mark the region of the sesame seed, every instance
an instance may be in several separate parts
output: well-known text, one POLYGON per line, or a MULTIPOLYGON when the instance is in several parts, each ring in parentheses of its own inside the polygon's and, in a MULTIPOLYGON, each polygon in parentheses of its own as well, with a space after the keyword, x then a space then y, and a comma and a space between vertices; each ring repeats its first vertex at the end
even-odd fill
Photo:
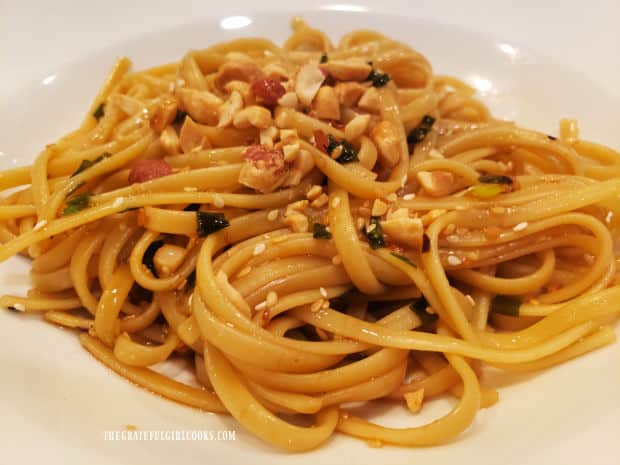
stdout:
POLYGON ((457 266, 462 264, 462 262, 460 258, 454 255, 448 255, 447 260, 448 264, 452 266, 457 266))
POLYGON ((465 296, 469 303, 473 306, 475 305, 475 301, 471 295, 467 294, 465 296))
POLYGON ((257 311, 261 311, 267 308, 267 303, 266 301, 262 301, 253 308, 257 311))
POLYGON ((224 207, 225 203, 223 199, 219 194, 215 194, 213 197, 213 202, 215 207, 220 208, 224 207))
POLYGON ((188 186, 183 188, 184 192, 195 192, 199 189, 196 187, 192 187, 188 186))
POLYGON ((277 219, 279 212, 278 210, 272 210, 268 213, 267 217, 268 221, 274 221, 277 219))
POLYGON ((266 245, 264 243, 260 243, 256 245, 253 251, 253 255, 259 255, 263 253, 266 249, 266 245))
POLYGON ((519 232, 525 230, 528 226, 528 222, 521 222, 514 226, 513 229, 514 232, 519 232))
POLYGON ((22 312, 24 312, 26 309, 24 305, 20 303, 15 303, 11 306, 16 310, 22 312))
POLYGON ((319 291, 322 297, 327 298, 328 296, 327 290, 323 287, 321 287, 320 286, 319 291))
POLYGON ((377 226, 376 223, 372 223, 366 227, 366 231, 367 233, 371 233, 376 227, 377 226))
POLYGON ((323 299, 319 299, 312 304, 310 308, 310 311, 314 313, 320 310, 323 304, 323 299))
POLYGON ((339 197, 336 197, 332 200, 331 204, 332 208, 336 208, 338 207, 340 203, 340 199, 339 197))
POLYGON ((413 200, 415 198, 415 194, 414 193, 410 193, 403 196, 403 200, 410 201, 408 200, 413 200))
POLYGON ((35 225, 33 229, 36 231, 41 229, 47 225, 47 220, 39 220, 35 225))
POLYGON ((117 197, 114 201, 112 205, 113 209, 114 208, 120 207, 123 204, 124 200, 124 198, 122 197, 117 197))
POLYGON ((321 195, 322 191, 322 186, 318 185, 313 185, 309 190, 306 195, 306 196, 309 200, 313 200, 317 198, 321 195))

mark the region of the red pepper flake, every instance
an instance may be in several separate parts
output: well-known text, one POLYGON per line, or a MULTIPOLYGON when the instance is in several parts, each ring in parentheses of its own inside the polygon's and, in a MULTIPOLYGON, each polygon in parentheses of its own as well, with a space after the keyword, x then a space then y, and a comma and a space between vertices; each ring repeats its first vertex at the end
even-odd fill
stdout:
POLYGON ((320 130, 315 130, 314 133, 315 146, 320 150, 324 152, 325 153, 327 153, 327 146, 329 145, 329 141, 328 137, 326 133, 320 130))
POLYGON ((154 179, 172 174, 172 169, 164 159, 149 159, 147 160, 139 160, 133 163, 129 174, 128 181, 130 184, 148 181, 154 179))
POLYGON ((276 80, 268 78, 254 80, 251 85, 251 89, 252 93, 266 104, 269 105, 275 105, 278 101, 286 92, 285 88, 276 80))

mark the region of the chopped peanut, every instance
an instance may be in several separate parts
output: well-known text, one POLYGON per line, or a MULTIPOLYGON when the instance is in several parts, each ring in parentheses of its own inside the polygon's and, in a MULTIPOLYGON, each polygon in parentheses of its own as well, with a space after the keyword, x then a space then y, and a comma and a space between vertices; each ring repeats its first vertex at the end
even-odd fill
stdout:
POLYGON ((180 130, 179 141, 180 148, 184 154, 192 151, 210 147, 210 143, 207 138, 201 127, 190 118, 188 116, 180 130))
POLYGON ((344 130, 345 134, 345 138, 350 141, 354 141, 363 135, 367 130, 370 119, 370 115, 357 115, 346 125, 344 130))
POLYGON ((264 129, 260 130, 260 144, 268 147, 273 149, 274 144, 274 140, 278 135, 279 129, 274 126, 264 129))
POLYGON ((233 121, 234 117, 237 112, 243 108, 243 99, 240 93, 234 90, 230 95, 226 102, 219 106, 219 120, 217 124, 218 127, 225 127, 230 125, 233 121))
POLYGON ((153 258, 153 263, 160 277, 165 277, 175 272, 182 263, 185 258, 187 252, 185 248, 175 245, 169 244, 165 244, 157 250, 153 258))
POLYGON ((416 174, 417 179, 428 194, 435 197, 443 196, 451 194, 455 187, 454 176, 452 173, 445 171, 421 171, 416 174))
POLYGON ((340 106, 338 97, 333 87, 329 86, 322 86, 319 90, 314 100, 313 106, 319 119, 340 120, 340 106))
POLYGON ((357 82, 341 82, 336 84, 334 88, 338 96, 340 103, 344 106, 348 108, 352 107, 357 105, 359 100, 366 91, 367 87, 357 82))
POLYGON ((160 133, 168 126, 170 125, 175 118, 177 113, 177 101, 171 98, 164 98, 156 104, 151 114, 150 121, 150 126, 155 132, 160 133))
POLYGON ((179 88, 176 92, 179 102, 179 107, 187 113, 196 121, 200 123, 212 125, 217 121, 218 110, 223 101, 220 98, 211 92, 185 88, 179 88))
POLYGON ((239 177, 239 182, 244 185, 264 193, 272 192, 283 184, 288 177, 289 169, 289 165, 285 161, 282 151, 268 148, 261 146, 251 146, 246 149, 245 158, 245 163, 241 170, 239 177))
POLYGON ((325 79, 325 76, 319 67, 315 64, 308 63, 301 67, 297 74, 295 81, 295 91, 302 104, 309 106, 320 88, 325 79))
POLYGON ((373 204, 372 210, 371 213, 372 216, 382 216, 387 212, 388 206, 387 204, 379 199, 376 199, 373 204))
POLYGON ((295 232, 308 232, 309 222, 307 217, 301 213, 297 212, 294 212, 289 215, 285 217, 284 222, 289 227, 295 232))
POLYGON ((233 119, 233 125, 237 128, 241 129, 253 126, 260 129, 268 128, 272 124, 272 120, 270 111, 262 106, 252 105, 241 110, 236 113, 233 119))
POLYGON ((278 101, 278 105, 285 107, 296 109, 298 108, 299 104, 299 100, 296 93, 294 92, 287 92, 281 97, 280 97, 278 101))
POLYGON ((328 204, 329 198, 326 193, 321 193, 317 198, 312 201, 311 206, 313 208, 321 208, 328 204))
POLYGON ((167 154, 171 155, 179 152, 179 138, 175 129, 171 126, 167 126, 161 133, 159 139, 160 142, 167 154))
POLYGON ((346 81, 363 81, 367 79, 372 69, 372 67, 361 58, 351 58, 346 60, 332 60, 320 66, 324 69, 337 80, 346 81))
POLYGON ((243 81, 236 80, 226 83, 225 88, 226 92, 231 93, 236 90, 242 96, 244 103, 248 103, 250 99, 250 84, 243 81))
POLYGON ((381 108, 381 98, 378 91, 375 87, 369 87, 364 93, 358 102, 358 107, 363 110, 367 111, 371 113, 379 113, 381 108))
POLYGON ((377 147, 379 152, 379 158, 383 163, 389 167, 393 167, 399 162, 401 155, 400 151, 401 147, 399 135, 399 132, 393 123, 386 121, 382 121, 374 127, 371 133, 371 138, 377 147))
POLYGON ((416 413, 420 411, 424 397, 424 388, 421 388, 412 392, 408 392, 404 394, 404 398, 405 398, 408 408, 412 413, 416 413))
POLYGON ((418 218, 413 218, 393 217, 387 220, 381 221, 381 227, 384 233, 387 234, 392 241, 411 247, 419 249, 422 245, 423 237, 423 226, 422 221, 418 218))
POLYGON ((323 190, 322 186, 318 185, 313 185, 308 191, 306 194, 306 198, 310 200, 314 200, 320 196, 323 192, 323 190))

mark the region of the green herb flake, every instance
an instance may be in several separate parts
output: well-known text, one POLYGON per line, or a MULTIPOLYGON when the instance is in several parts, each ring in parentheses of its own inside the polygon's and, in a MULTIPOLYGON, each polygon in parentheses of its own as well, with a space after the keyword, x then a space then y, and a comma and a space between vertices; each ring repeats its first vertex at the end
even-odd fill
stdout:
POLYGON ((502 175, 483 175, 478 178, 478 182, 485 184, 496 184, 511 185, 513 184, 513 180, 511 177, 502 175))
POLYGON ((323 52, 320 58, 320 63, 323 64, 328 62, 328 56, 326 52, 323 52))
POLYGON ((519 315, 519 309, 521 305, 521 301, 515 297, 503 295, 497 295, 492 299, 490 307, 490 311, 496 313, 509 316, 518 317, 519 315))
POLYGON ((333 238, 331 233, 327 228, 327 226, 319 223, 314 223, 313 226, 313 237, 316 239, 329 239, 333 238))
POLYGON ((374 216, 370 218, 369 225, 361 230, 364 235, 365 235, 370 246, 373 250, 385 247, 385 243, 380 223, 379 217, 374 216))
POLYGON ((399 254, 395 252, 391 252, 391 255, 398 259, 415 268, 417 268, 417 266, 407 257, 403 255, 399 254))
POLYGON ((385 86, 390 80, 390 76, 387 74, 378 72, 373 69, 370 72, 366 80, 371 81, 373 87, 379 88, 385 86))
POLYGON ((436 120, 435 118, 429 115, 424 115, 419 125, 411 130, 407 136, 407 142, 414 145, 423 141, 431 129, 436 120))
POLYGON ((336 159, 336 161, 341 164, 345 164, 351 162, 358 161, 358 153, 354 146, 349 142, 345 140, 340 141, 330 134, 328 134, 328 143, 324 150, 331 155, 337 147, 341 147, 341 151, 340 155, 336 159))
POLYGON ((480 199, 489 199, 494 197, 506 191, 505 186, 498 184, 481 184, 472 187, 467 193, 467 194, 480 199))
POLYGON ((83 159, 81 163, 74 173, 70 176, 73 177, 77 175, 100 162, 109 157, 111 155, 110 154, 106 152, 101 155, 93 160, 83 159))
POLYGON ((74 197, 66 201, 66 205, 63 211, 63 215, 68 215, 76 213, 88 207, 90 199, 92 195, 91 193, 85 192, 74 197))
POLYGON ((197 233, 199 237, 205 237, 229 226, 229 221, 225 217, 223 213, 213 213, 200 211, 196 211, 197 227, 197 233))
POLYGON ((433 323, 438 319, 437 315, 432 313, 428 313, 426 310, 429 305, 425 297, 423 296, 412 302, 408 307, 418 316, 421 321, 421 327, 426 327, 433 323))
POLYGON ((99 105, 93 113, 93 117, 98 121, 104 116, 105 112, 105 103, 101 102, 99 105))
POLYGON ((158 274, 154 265, 154 258, 156 251, 164 245, 164 240, 156 240, 151 243, 147 248, 142 258, 142 262, 151 272, 155 278, 159 278, 158 274))

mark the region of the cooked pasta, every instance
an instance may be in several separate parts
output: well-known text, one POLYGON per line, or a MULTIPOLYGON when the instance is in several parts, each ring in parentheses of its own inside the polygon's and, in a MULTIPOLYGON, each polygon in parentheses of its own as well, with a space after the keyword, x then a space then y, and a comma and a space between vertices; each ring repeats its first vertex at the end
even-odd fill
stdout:
POLYGON ((486 368, 513 371, 542 370, 611 343, 620 308, 616 247, 620 188, 620 152, 580 138, 575 121, 562 121, 558 138, 494 118, 469 86, 455 78, 435 74, 426 58, 410 47, 371 30, 347 33, 335 47, 325 34, 298 19, 282 48, 265 39, 240 39, 187 53, 180 61, 133 73, 128 59, 119 59, 79 128, 44 149, 31 166, 0 172, 0 261, 19 254, 30 258, 32 289, 24 296, 4 295, 0 300, 2 307, 43 315, 48 322, 75 329, 85 350, 118 374, 154 393, 189 406, 233 416, 246 429, 271 445, 290 451, 303 451, 321 446, 336 432, 385 445, 430 446, 449 442, 470 425, 479 410, 495 404, 499 394, 485 383, 486 368), (453 411, 427 425, 401 429, 382 426, 346 410, 350 403, 388 399, 415 414, 439 395, 456 397, 453 411), (195 386, 158 374, 157 363, 188 357, 195 365, 195 386), (292 419, 290 415, 305 416, 312 426, 292 419))

